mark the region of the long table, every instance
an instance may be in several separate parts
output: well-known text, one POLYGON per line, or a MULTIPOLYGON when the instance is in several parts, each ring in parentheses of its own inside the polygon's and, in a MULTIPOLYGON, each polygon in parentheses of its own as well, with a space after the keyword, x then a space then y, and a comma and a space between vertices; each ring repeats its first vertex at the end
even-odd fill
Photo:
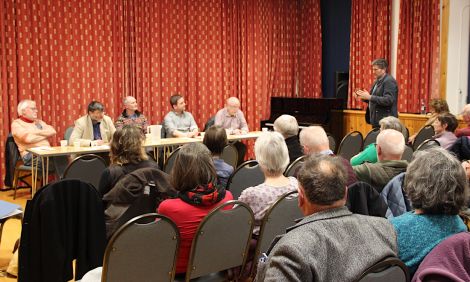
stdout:
MULTIPOLYGON (((26 150, 32 154, 32 197, 37 189, 38 171, 39 163, 42 162, 42 170, 41 172, 44 186, 48 183, 49 171, 49 163, 51 157, 61 156, 80 155, 84 154, 109 152, 110 149, 109 145, 102 145, 104 146, 86 147, 81 147, 67 146, 63 147, 59 146, 53 147, 39 147, 26 150)), ((204 136, 198 136, 193 138, 189 138, 185 137, 181 138, 167 138, 156 140, 146 140, 143 146, 147 148, 153 148, 154 155, 155 159, 158 159, 158 149, 161 148, 165 149, 170 147, 183 145, 191 143, 202 142, 204 136)), ((255 139, 259 137, 261 133, 260 131, 255 131, 240 135, 229 135, 227 140, 232 141, 255 139)))

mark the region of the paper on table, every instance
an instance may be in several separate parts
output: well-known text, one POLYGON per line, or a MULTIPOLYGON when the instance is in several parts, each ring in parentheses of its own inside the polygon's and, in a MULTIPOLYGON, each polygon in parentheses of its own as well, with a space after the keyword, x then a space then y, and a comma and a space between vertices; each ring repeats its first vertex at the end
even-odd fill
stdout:
POLYGON ((22 213, 22 209, 20 205, 15 204, 1 200, 0 201, 0 219, 2 219, 16 215, 22 213))
POLYGON ((52 147, 48 146, 41 146, 39 147, 35 147, 34 149, 38 150, 49 151, 53 151, 54 149, 52 147))

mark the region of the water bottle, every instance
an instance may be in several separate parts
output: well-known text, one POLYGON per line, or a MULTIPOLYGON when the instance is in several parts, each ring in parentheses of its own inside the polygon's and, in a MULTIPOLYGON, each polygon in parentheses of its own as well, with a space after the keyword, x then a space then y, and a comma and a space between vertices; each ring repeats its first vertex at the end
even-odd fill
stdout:
POLYGON ((424 98, 423 100, 422 98, 421 103, 420 113, 424 115, 426 114, 426 106, 424 102, 424 98))

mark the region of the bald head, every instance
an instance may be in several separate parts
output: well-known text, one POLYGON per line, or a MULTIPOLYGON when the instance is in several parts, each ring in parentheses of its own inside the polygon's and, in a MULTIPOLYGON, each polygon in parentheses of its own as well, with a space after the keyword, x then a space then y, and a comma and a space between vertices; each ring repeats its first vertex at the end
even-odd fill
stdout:
POLYGON ((136 100, 133 96, 127 96, 123 99, 123 103, 125 108, 128 115, 130 115, 134 114, 137 110, 138 108, 136 100))
POLYGON ((240 106, 240 102, 238 98, 234 97, 229 97, 226 101, 226 105, 225 105, 227 110, 230 115, 235 115, 238 110, 239 110, 240 106))
POLYGON ((393 129, 386 129, 381 131, 377 137, 377 152, 379 160, 400 160, 404 151, 405 147, 405 142, 402 133, 397 131, 393 129))
POLYGON ((326 133, 322 127, 318 126, 311 126, 301 130, 299 137, 301 146, 302 146, 305 154, 312 154, 321 152, 329 149, 329 141, 326 133))

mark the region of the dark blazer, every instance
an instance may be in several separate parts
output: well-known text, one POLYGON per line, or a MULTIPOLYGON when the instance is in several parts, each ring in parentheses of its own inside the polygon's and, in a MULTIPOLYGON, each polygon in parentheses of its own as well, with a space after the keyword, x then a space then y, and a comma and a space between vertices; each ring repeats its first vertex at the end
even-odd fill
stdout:
POLYGON ((366 122, 370 124, 375 128, 379 128, 379 121, 383 118, 389 116, 393 116, 398 117, 397 107, 398 89, 397 83, 395 79, 389 74, 385 74, 383 78, 376 81, 372 86, 370 93, 372 95, 367 108, 366 113, 366 122), (377 85, 375 91, 373 91, 375 85, 377 85))

